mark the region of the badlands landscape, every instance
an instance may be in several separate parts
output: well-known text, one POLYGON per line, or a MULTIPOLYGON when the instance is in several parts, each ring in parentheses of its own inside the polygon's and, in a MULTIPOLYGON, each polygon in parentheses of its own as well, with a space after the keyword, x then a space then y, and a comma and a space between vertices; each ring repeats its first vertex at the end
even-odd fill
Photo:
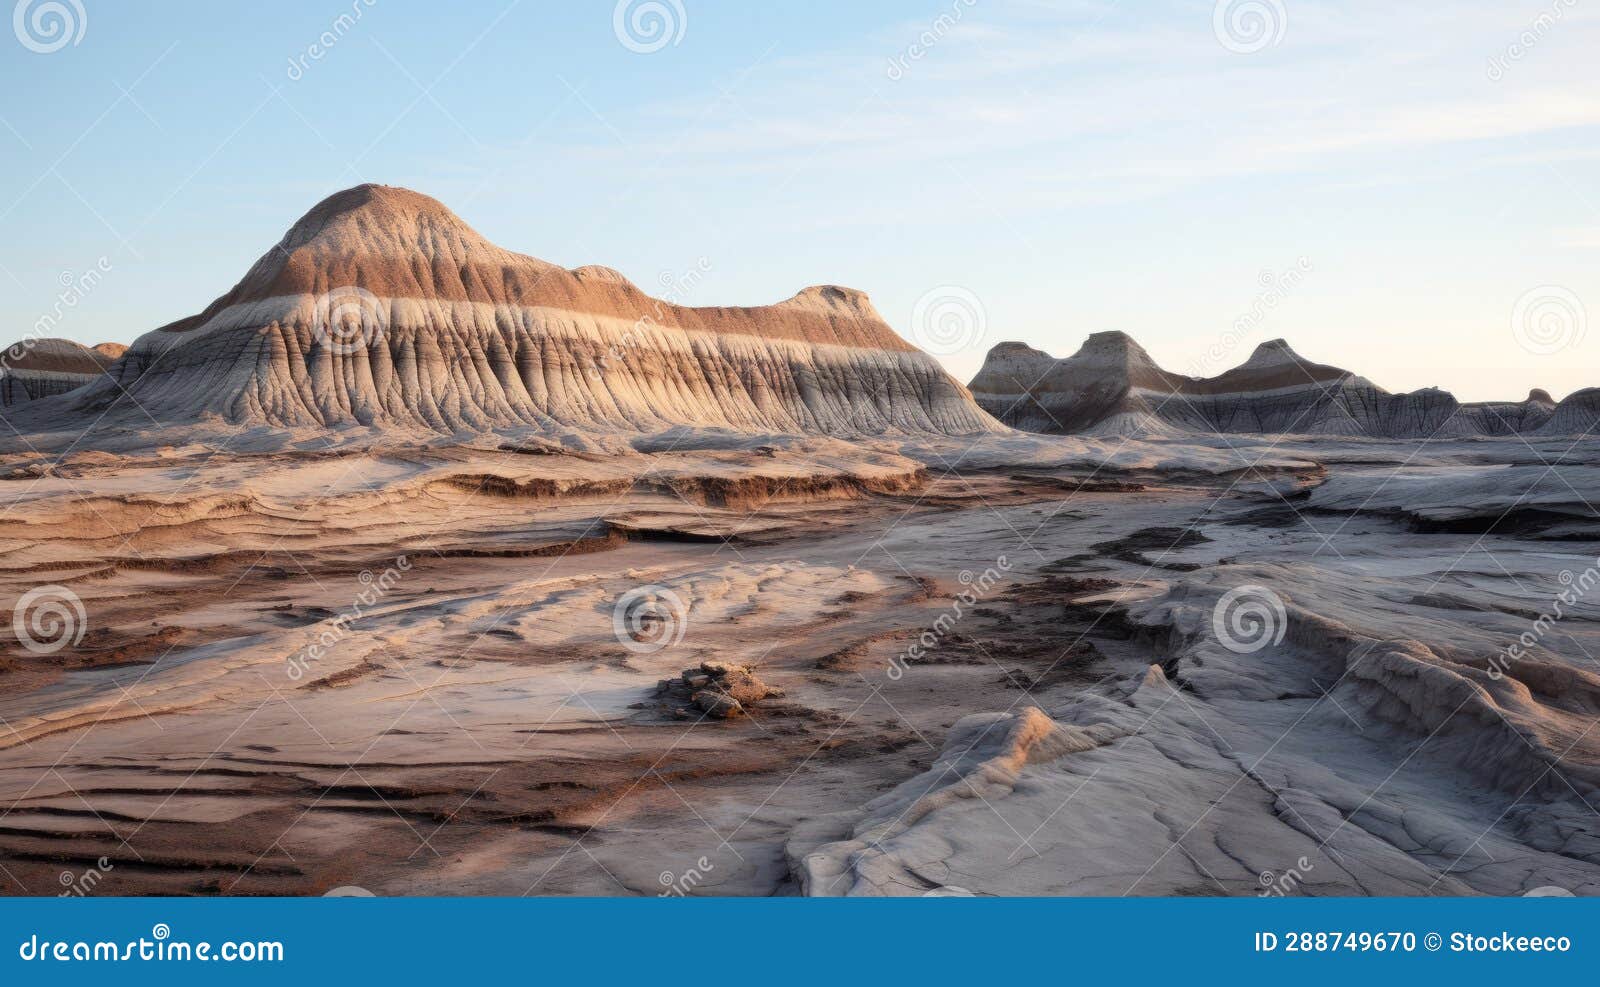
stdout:
POLYGON ((689 308, 654 299, 609 267, 564 268, 491 244, 435 199, 403 189, 363 184, 317 203, 229 290, 193 316, 142 334, 127 350, 25 338, 6 351, 0 414, 0 579, 14 615, 0 660, 0 882, 8 895, 53 895, 92 871, 102 895, 1499 895, 1600 893, 1600 441, 1600 391, 1473 404, 1436 389, 1397 395, 1276 341, 1250 340, 1215 377, 1171 374, 1121 332, 1096 333, 1069 359, 1001 342, 968 388, 892 329, 860 290, 818 285, 767 307, 689 308))

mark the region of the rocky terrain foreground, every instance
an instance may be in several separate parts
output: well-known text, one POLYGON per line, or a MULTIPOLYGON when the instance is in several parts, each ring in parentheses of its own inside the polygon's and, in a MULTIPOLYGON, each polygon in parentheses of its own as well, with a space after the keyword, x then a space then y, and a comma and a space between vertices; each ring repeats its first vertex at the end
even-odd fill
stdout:
POLYGON ((1495 895, 1600 893, 1600 455, 1593 392, 1501 405, 1459 405, 1442 392, 1393 395, 1271 343, 1219 378, 1175 378, 1119 333, 1096 336, 1071 360, 999 346, 970 392, 886 325, 862 293, 828 285, 763 308, 690 308, 651 298, 605 267, 563 268, 491 245, 436 201, 407 190, 361 185, 319 203, 231 289, 195 316, 145 333, 123 354, 30 339, 10 355, 0 433, 0 595, 13 614, 0 649, 0 890, 43 896, 93 883, 97 894, 1495 895))
POLYGON ((100 893, 320 893, 352 885, 381 894, 1519 894, 1538 888, 1600 892, 1600 748, 1596 515, 1585 497, 1600 466, 1593 443, 1206 445, 1153 440, 1119 443, 1002 436, 865 442, 776 438, 611 456, 473 447, 234 455, 194 447, 138 457, 96 452, 9 456, 1 539, 7 597, 52 585, 81 600, 82 616, 28 627, 50 653, 8 644, 0 674, 0 875, 9 894, 56 894, 59 875, 109 864, 100 893), (1515 662, 1502 656, 1524 634, 1534 641, 1515 662))

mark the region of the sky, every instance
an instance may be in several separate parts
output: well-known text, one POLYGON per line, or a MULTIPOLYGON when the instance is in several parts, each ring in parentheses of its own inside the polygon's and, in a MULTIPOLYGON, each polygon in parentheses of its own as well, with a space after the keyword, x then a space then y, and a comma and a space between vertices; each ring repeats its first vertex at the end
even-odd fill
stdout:
POLYGON ((1440 385, 1464 400, 1520 398, 1535 386, 1559 397, 1600 380, 1600 4, 1587 0, 1385 3, 956 0, 753 3, 732 0, 461 1, 283 0, 269 4, 11 0, 13 32, 0 35, 0 343, 26 337, 38 325, 78 342, 124 341, 202 308, 233 285, 296 219, 327 194, 364 181, 406 186, 437 197, 496 244, 568 266, 602 263, 685 305, 763 305, 824 282, 865 289, 889 324, 967 381, 994 343, 1015 339, 1065 357, 1092 331, 1125 330, 1171 371, 1213 374, 1244 360, 1257 343, 1282 336, 1307 358, 1352 369, 1394 391, 1440 385))

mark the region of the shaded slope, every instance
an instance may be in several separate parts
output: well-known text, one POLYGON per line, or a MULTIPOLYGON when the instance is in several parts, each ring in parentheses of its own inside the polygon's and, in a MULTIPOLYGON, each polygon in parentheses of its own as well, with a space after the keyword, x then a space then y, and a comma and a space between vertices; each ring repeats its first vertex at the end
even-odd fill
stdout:
POLYGON ((1161 369, 1137 343, 1119 331, 1093 334, 1071 358, 1059 359, 1019 343, 1003 343, 993 348, 970 386, 977 403, 1008 424, 1028 430, 1054 433, 1153 434, 1176 431, 1225 433, 1301 434, 1391 438, 1456 438, 1521 434, 1576 434, 1595 426, 1600 401, 1582 391, 1557 406, 1544 391, 1534 390, 1525 401, 1463 403, 1436 387, 1396 395, 1349 371, 1304 359, 1282 339, 1260 344, 1244 364, 1211 378, 1180 376, 1161 369))

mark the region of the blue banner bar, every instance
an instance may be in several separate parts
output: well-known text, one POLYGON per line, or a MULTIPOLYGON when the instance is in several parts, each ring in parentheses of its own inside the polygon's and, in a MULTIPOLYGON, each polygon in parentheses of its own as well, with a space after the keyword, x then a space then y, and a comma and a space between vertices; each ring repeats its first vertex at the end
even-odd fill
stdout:
POLYGON ((762 985, 926 979, 942 983, 1034 974, 1058 982, 1107 975, 1147 983, 1157 978, 1291 976, 1299 983, 1348 983, 1351 976, 1439 975, 1456 984, 1519 976, 1594 977, 1600 900, 1569 898, 1481 899, 674 899, 103 899, 0 899, 0 983, 91 982, 178 983, 205 980, 283 982, 286 976, 398 977, 403 984, 433 976, 455 978, 500 969, 522 981, 645 979, 654 984, 758 977, 762 985))

